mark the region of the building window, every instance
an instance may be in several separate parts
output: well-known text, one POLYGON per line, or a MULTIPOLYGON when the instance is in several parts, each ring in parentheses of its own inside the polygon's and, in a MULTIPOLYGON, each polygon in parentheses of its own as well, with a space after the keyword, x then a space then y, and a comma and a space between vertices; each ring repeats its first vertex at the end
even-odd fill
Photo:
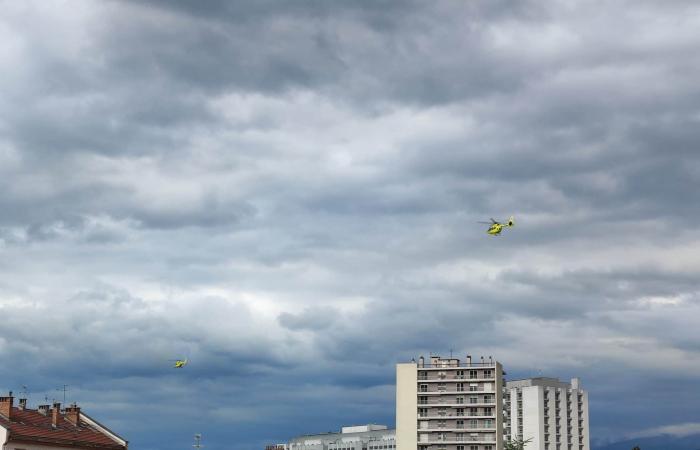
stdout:
POLYGON ((488 419, 484 420, 484 428, 492 428, 492 421, 491 419, 488 419))
POLYGON ((472 379, 476 379, 477 377, 477 371, 475 370, 470 370, 469 373, 469 378, 472 379))
POLYGON ((445 391, 446 389, 446 384, 444 383, 438 383, 438 391, 445 391))
POLYGON ((457 383, 457 391, 461 392, 464 391, 464 383, 457 383))
POLYGON ((474 416, 478 415, 478 409, 473 407, 471 408, 470 409, 470 416, 474 416))
POLYGON ((484 450, 492 450, 492 446, 490 445, 486 445, 484 448, 484 450))
POLYGON ((457 448, 457 450, 464 450, 464 446, 462 445, 458 445, 457 448))
POLYGON ((422 392, 428 392, 428 385, 426 384, 421 384, 419 387, 419 391, 422 392))
POLYGON ((475 419, 471 419, 470 422, 470 428, 477 428, 478 425, 478 421, 475 419))
POLYGON ((492 376, 492 371, 490 370, 485 370, 484 373, 484 378, 491 378, 492 376))
POLYGON ((428 397, 422 396, 417 400, 419 400, 418 403, 421 404, 428 404, 428 397))
POLYGON ((457 420, 456 424, 456 428, 464 428, 464 420, 457 420))
POLYGON ((460 397, 462 396, 456 398, 456 403, 459 404, 463 404, 464 402, 464 397, 460 397))
POLYGON ((464 370, 458 370, 456 373, 456 378, 461 379, 465 378, 464 377, 464 370))
POLYGON ((456 415, 459 416, 464 416, 464 408, 458 408, 456 411, 456 415))
POLYGON ((486 416, 490 416, 494 413, 492 413, 492 409, 491 407, 487 407, 485 408, 484 409, 484 415, 486 416))
POLYGON ((473 404, 478 403, 478 397, 474 396, 470 396, 469 399, 469 403, 473 404))
POLYGON ((422 417, 427 417, 428 415, 428 411, 430 411, 426 408, 419 408, 419 415, 422 417))

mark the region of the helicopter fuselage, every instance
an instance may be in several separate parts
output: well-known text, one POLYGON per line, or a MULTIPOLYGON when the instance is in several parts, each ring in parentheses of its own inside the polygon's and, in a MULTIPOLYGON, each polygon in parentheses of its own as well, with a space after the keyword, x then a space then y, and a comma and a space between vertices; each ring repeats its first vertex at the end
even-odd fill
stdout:
POLYGON ((487 231, 488 234, 493 235, 499 235, 501 232, 503 228, 503 224, 497 223, 495 223, 491 225, 487 231))

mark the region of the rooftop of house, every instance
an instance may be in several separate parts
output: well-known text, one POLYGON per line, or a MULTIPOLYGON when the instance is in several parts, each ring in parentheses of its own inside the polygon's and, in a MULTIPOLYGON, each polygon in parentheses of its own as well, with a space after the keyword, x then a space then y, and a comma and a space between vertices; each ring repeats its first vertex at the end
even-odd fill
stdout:
POLYGON ((47 405, 41 405, 36 409, 30 409, 26 407, 26 400, 21 399, 18 407, 13 405, 13 397, 0 397, 0 426, 8 430, 8 441, 84 448, 103 449, 127 449, 127 442, 80 411, 80 407, 73 405, 61 411, 60 403, 55 403, 52 408, 47 405))

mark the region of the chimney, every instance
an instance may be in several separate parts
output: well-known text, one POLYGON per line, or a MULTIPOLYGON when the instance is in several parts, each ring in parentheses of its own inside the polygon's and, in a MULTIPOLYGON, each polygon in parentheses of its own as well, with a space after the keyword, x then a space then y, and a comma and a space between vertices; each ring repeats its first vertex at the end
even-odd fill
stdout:
POLYGON ((470 367, 471 365, 471 355, 467 355, 466 357, 467 361, 467 363, 470 367))
POLYGON ((20 410, 22 410, 26 409, 27 399, 25 398, 20 398, 19 400, 19 404, 18 406, 20 410))
POLYGON ((419 362, 418 367, 424 367, 425 363, 424 357, 421 355, 419 358, 419 362))
POLYGON ((80 417, 80 408, 74 403, 66 409, 65 412, 65 416, 66 420, 77 426, 79 425, 80 417))
POLYGON ((38 412, 43 415, 45 416, 47 415, 50 408, 50 405, 46 405, 39 405, 38 408, 38 412))
POLYGON ((13 402, 14 399, 11 390, 7 396, 0 397, 0 414, 9 420, 12 414, 13 402))
POLYGON ((52 412, 52 425, 53 427, 57 427, 59 418, 60 416, 60 408, 61 404, 59 402, 55 402, 53 405, 52 412))

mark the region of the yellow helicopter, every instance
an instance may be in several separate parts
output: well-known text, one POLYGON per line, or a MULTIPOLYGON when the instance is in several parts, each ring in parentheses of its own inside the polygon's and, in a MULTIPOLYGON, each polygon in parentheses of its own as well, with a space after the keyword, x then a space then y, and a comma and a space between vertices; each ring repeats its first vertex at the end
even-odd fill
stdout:
POLYGON ((186 358, 184 359, 171 360, 169 361, 174 361, 174 365, 173 368, 179 369, 184 367, 184 366, 188 364, 188 359, 186 358))
POLYGON ((481 221, 476 223, 480 223, 491 224, 487 232, 490 235, 495 236, 499 236, 504 227, 514 227, 514 217, 511 215, 507 223, 501 223, 491 218, 491 222, 485 222, 481 221))

